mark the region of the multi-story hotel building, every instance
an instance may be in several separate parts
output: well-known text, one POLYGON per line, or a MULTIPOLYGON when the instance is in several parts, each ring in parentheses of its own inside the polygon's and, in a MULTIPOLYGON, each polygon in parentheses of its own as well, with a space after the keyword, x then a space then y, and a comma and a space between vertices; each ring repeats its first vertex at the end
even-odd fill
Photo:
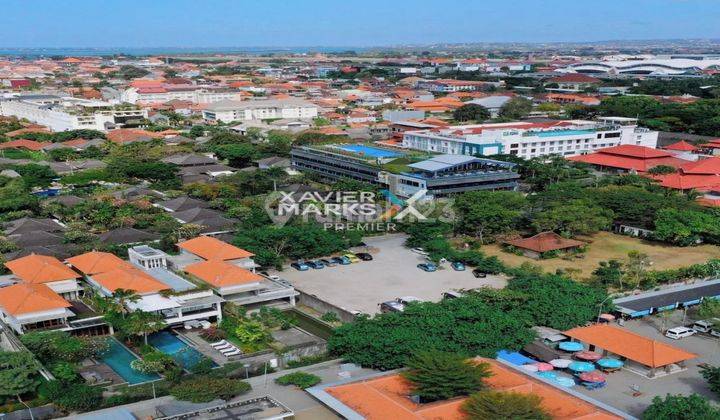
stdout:
POLYGON ((405 148, 445 154, 478 155, 510 154, 525 158, 549 155, 575 156, 588 153, 598 149, 625 144, 637 145, 655 148, 657 144, 658 132, 639 127, 635 118, 605 117, 595 121, 577 120, 549 122, 521 122, 438 127, 430 129, 404 132, 402 144, 405 148))

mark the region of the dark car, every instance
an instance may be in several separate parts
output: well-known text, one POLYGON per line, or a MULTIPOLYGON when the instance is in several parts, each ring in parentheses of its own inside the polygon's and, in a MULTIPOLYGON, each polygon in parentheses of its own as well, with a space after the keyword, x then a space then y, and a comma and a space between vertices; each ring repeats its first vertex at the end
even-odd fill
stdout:
POLYGON ((358 258, 364 261, 369 261, 373 260, 373 258, 371 254, 363 252, 362 252, 354 254, 358 257, 358 258))
POLYGON ((472 273, 475 278, 485 278, 487 275, 487 273, 478 268, 477 268, 472 271, 472 273))
POLYGON ((305 263, 311 268, 316 269, 321 269, 325 268, 325 266, 321 261, 317 260, 313 261, 309 261, 305 263))
POLYGON ((331 259, 322 259, 318 261, 322 262, 326 267, 332 267, 336 265, 337 265, 337 263, 331 259))
POLYGON ((305 271, 309 270, 310 267, 304 262, 299 261, 294 263, 293 264, 292 262, 291 267, 299 271, 305 271))

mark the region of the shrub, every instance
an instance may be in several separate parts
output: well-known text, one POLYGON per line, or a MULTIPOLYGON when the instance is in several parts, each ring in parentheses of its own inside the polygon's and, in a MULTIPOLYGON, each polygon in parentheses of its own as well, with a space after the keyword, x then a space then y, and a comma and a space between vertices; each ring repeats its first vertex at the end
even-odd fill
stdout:
POLYGON ((552 418, 541 406, 542 399, 537 395, 512 392, 488 391, 479 392, 469 397, 462 405, 461 410, 467 415, 470 420, 503 420, 507 419, 526 420, 548 420, 552 418))
POLYGON ((209 373, 212 371, 214 363, 211 359, 205 357, 199 361, 193 366, 189 369, 193 374, 204 375, 209 373))
POLYGON ((335 312, 326 312, 328 313, 323 314, 320 319, 326 322, 332 323, 339 322, 340 320, 338 316, 335 312))
POLYGON ((69 411, 86 411, 98 408, 102 402, 102 389, 84 384, 68 384, 58 381, 51 381, 41 385, 39 393, 41 396, 51 401, 59 407, 69 411))
POLYGON ((294 385, 302 389, 305 389, 316 385, 321 382, 321 378, 315 375, 303 372, 296 372, 284 375, 279 377, 275 379, 275 382, 281 385, 287 386, 288 385, 294 385))
POLYGON ((61 361, 50 366, 50 370, 54 377, 58 380, 65 383, 77 381, 78 377, 77 372, 75 367, 72 363, 61 361))
POLYGON ((332 359, 331 355, 325 354, 318 354, 320 355, 309 356, 305 356, 300 358, 296 360, 291 360, 286 363, 288 368, 296 368, 315 364, 323 362, 332 359))
POLYGON ((227 333, 221 329, 214 326, 202 331, 200 334, 201 337, 206 340, 211 342, 215 342, 227 338, 227 333))
POLYGON ((485 387, 484 380, 492 375, 488 363, 475 363, 458 354, 438 351, 427 351, 417 353, 408 360, 408 371, 402 373, 402 376, 412 383, 413 393, 419 396, 422 402, 428 402, 447 399, 464 395, 468 395, 485 387))
POLYGON ((172 387, 169 393, 179 400, 188 401, 195 403, 209 402, 217 398, 228 399, 247 392, 252 388, 248 383, 239 380, 224 378, 197 377, 185 380, 172 387))

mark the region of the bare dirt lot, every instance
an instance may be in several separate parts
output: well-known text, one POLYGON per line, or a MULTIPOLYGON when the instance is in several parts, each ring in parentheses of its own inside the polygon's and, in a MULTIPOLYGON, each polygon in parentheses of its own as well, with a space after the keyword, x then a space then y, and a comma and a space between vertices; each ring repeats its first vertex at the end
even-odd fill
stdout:
POLYGON ((471 268, 461 272, 455 271, 446 263, 438 271, 430 273, 422 271, 415 266, 424 261, 424 257, 403 246, 406 236, 399 234, 380 236, 365 239, 366 244, 374 251, 374 261, 364 261, 344 266, 339 265, 318 270, 311 270, 302 272, 289 268, 278 274, 292 283, 294 287, 350 311, 354 310, 370 314, 379 313, 378 303, 404 296, 414 296, 423 300, 440 301, 443 292, 459 289, 466 289, 487 286, 501 288, 506 285, 505 277, 488 275, 485 279, 476 279, 471 272, 471 268))
POLYGON ((628 252, 634 250, 647 254, 652 262, 651 269, 661 270, 686 266, 698 263, 703 263, 712 258, 720 258, 720 247, 712 245, 703 245, 692 247, 679 247, 671 246, 607 232, 600 232, 591 237, 582 239, 591 241, 584 258, 568 260, 557 258, 545 260, 536 260, 503 251, 500 246, 496 244, 483 246, 482 251, 488 255, 495 255, 508 265, 519 265, 525 262, 530 262, 542 266, 546 271, 553 272, 559 268, 572 268, 581 270, 583 276, 588 277, 601 261, 612 259, 625 260, 628 252))

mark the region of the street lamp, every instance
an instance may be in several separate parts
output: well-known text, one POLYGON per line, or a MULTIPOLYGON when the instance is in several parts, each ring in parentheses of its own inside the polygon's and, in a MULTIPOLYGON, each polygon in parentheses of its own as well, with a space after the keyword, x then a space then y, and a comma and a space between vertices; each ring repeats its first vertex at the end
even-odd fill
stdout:
POLYGON ((611 298, 611 295, 608 295, 602 302, 598 304, 599 308, 598 315, 596 322, 598 325, 600 322, 600 317, 602 313, 603 304, 609 299, 611 298))

